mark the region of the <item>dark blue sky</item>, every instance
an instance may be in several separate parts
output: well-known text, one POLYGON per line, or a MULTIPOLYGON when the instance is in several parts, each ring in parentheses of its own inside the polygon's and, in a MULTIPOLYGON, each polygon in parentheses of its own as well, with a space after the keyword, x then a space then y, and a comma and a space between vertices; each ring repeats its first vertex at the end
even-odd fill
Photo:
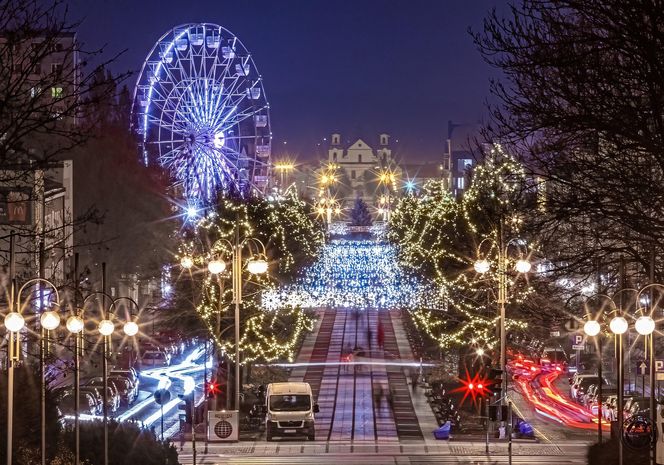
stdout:
POLYGON ((270 104, 275 154, 289 152, 303 160, 316 155, 317 144, 335 130, 346 137, 365 136, 371 140, 381 131, 388 132, 398 139, 400 156, 408 159, 434 159, 441 154, 448 121, 473 122, 485 117, 484 103, 488 94, 488 78, 494 72, 483 63, 467 32, 467 27, 480 28, 483 18, 492 7, 504 5, 505 0, 246 0, 72 0, 72 16, 84 18, 78 38, 91 47, 106 44, 108 53, 129 49, 114 66, 114 70, 138 70, 155 41, 174 25, 190 22, 210 22, 220 24, 238 36, 250 51, 262 76, 270 104))

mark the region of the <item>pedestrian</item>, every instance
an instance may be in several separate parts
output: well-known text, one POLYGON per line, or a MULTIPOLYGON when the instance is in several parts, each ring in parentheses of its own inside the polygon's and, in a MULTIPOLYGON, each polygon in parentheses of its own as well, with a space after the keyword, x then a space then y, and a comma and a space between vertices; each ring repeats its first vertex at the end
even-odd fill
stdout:
POLYGON ((418 378, 419 378, 418 374, 416 370, 412 370, 410 375, 411 377, 411 383, 413 391, 415 390, 418 384, 418 378))
POLYGON ((383 350, 384 350, 385 331, 383 326, 382 321, 379 320, 377 330, 377 343, 379 348, 383 350))
POLYGON ((372 347, 372 332, 370 327, 368 325, 367 328, 367 336, 368 346, 370 350, 372 347))
POLYGON ((378 385, 376 389, 375 387, 374 393, 374 397, 375 401, 376 409, 379 409, 381 404, 381 400, 384 394, 382 385, 378 385))

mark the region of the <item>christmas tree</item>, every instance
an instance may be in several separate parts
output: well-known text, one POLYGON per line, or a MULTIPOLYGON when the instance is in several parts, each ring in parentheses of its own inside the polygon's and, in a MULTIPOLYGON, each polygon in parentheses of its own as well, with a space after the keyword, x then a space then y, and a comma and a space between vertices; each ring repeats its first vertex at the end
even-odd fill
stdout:
POLYGON ((351 212, 351 226, 372 226, 372 218, 367 205, 362 198, 358 197, 355 201, 355 203, 351 212))

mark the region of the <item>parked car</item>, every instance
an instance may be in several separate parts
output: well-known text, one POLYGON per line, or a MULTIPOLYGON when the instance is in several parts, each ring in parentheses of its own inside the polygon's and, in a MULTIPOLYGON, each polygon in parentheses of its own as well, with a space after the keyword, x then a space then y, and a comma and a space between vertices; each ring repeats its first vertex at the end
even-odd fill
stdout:
MULTIPOLYGON (((75 415, 76 411, 75 394, 73 390, 65 390, 60 397, 58 406, 62 415, 75 415)), ((80 408, 79 412, 83 414, 96 415, 97 407, 97 403, 93 397, 89 392, 79 391, 79 400, 80 408)))
MULTIPOLYGON (((109 414, 116 413, 120 407, 121 400, 119 395, 117 391, 110 383, 107 387, 107 410, 109 414)), ((103 413, 103 385, 97 386, 85 385, 87 386, 81 386, 81 389, 85 389, 87 391, 95 394, 98 400, 99 404, 99 414, 102 415, 103 413)))
MULTIPOLYGON (((594 384, 598 384, 600 377, 596 374, 584 374, 576 373, 570 380, 570 397, 576 401, 582 403, 585 395, 589 387, 594 384)), ((603 387, 610 387, 610 385, 606 378, 602 377, 603 387)))
MULTIPOLYGON (((107 377, 108 386, 110 387, 116 392, 120 399, 120 403, 127 406, 133 403, 136 399, 138 395, 138 391, 128 379, 124 377, 112 376, 107 377)), ((97 377, 92 379, 86 384, 90 386, 103 387, 103 377, 97 377)))
POLYGON ((140 360, 141 368, 148 368, 165 367, 170 365, 171 356, 169 354, 159 350, 146 350, 142 355, 140 360))
POLYGON ((97 389, 96 387, 90 386, 80 386, 79 389, 80 391, 89 393, 93 398, 95 402, 95 415, 103 415, 103 398, 101 389, 97 389))
POLYGON ((140 383, 140 378, 137 372, 134 368, 112 368, 109 372, 109 376, 119 376, 128 378, 135 386, 138 390, 140 383))
POLYGON ((568 367, 568 358, 565 352, 560 348, 555 348, 549 347, 544 349, 540 358, 540 364, 543 371, 552 371, 557 370, 562 372, 566 372, 568 367))

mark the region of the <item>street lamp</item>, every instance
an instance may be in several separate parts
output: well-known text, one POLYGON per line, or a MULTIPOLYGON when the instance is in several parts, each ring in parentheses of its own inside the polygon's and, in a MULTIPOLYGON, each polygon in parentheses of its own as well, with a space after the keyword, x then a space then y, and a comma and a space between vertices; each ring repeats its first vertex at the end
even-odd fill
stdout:
MULTIPOLYGON (((234 409, 240 411, 240 354, 239 350, 240 332, 240 305, 242 301, 242 274, 243 264, 242 251, 246 245, 249 249, 251 256, 246 262, 246 270, 253 275, 265 274, 268 270, 268 264, 265 245, 259 239, 247 237, 240 241, 239 228, 236 226, 234 242, 224 239, 219 239, 212 245, 211 250, 215 253, 215 251, 231 250, 231 270, 233 303, 235 304, 234 322, 235 338, 235 381, 234 386, 235 390, 234 403, 234 409)), ((208 271, 216 276, 226 270, 226 262, 219 256, 214 255, 207 265, 208 271)), ((181 265, 186 269, 190 269, 195 265, 192 257, 186 256, 181 259, 181 265)))
POLYGON ((602 386, 603 382, 602 365, 602 351, 601 330, 601 326, 599 322, 591 319, 586 322, 583 327, 583 331, 587 336, 592 337, 598 336, 597 339, 598 361, 598 384, 597 405, 598 411, 597 415, 598 425, 598 443, 602 444, 602 386))
MULTIPOLYGON (((40 335, 40 434, 41 444, 40 449, 42 465, 46 465, 46 389, 45 366, 47 329, 43 325, 39 327, 40 335)), ((31 279, 24 283, 20 288, 17 294, 17 308, 20 313, 23 308, 21 301, 23 291, 31 286, 44 284, 50 286, 54 292, 55 296, 55 300, 54 304, 60 306, 60 301, 59 292, 56 286, 50 281, 41 277, 31 279)), ((45 314, 50 314, 45 317, 47 324, 56 327, 59 325, 59 317, 51 312, 44 312, 40 317, 40 324, 45 314)), ((16 317, 12 317, 17 321, 9 321, 10 326, 14 323, 16 328, 18 325, 23 326, 16 317)), ((40 307, 44 306, 43 294, 40 291, 39 296, 40 307)), ((14 331, 17 335, 17 358, 20 351, 18 344, 18 332, 14 331)), ((8 424, 8 430, 13 426, 8 424)), ((44 252, 40 252, 40 257, 43 253, 44 252)))
MULTIPOLYGON (((88 295, 83 301, 83 309, 90 298, 101 296, 101 305, 102 319, 98 324, 97 328, 102 337, 102 352, 103 406, 103 418, 104 436, 103 440, 104 448, 104 465, 108 465, 108 449, 109 445, 108 438, 108 356, 110 342, 110 337, 114 330, 115 326, 111 319, 114 299, 110 295, 103 291, 95 291, 88 295), (111 302, 107 312, 104 308, 104 301, 107 297, 111 302)), ((76 394, 76 411, 77 417, 79 408, 78 401, 78 392, 76 394)), ((83 320, 80 316, 81 328, 77 337, 81 337, 81 333, 83 329, 83 320)), ((102 272, 102 289, 104 280, 105 272, 102 272)), ((78 351, 75 360, 75 364, 78 365, 78 351)), ((79 380, 77 377, 76 382, 76 388, 78 389, 79 380)), ((76 373, 80 372, 78 366, 76 366, 76 373)))
MULTIPOLYGON (((500 308, 500 369, 506 374, 506 346, 505 307, 507 300, 507 273, 509 257, 509 249, 512 244, 519 252, 519 256, 515 264, 515 271, 524 274, 530 271, 531 265, 521 252, 522 247, 526 253, 527 251, 525 244, 521 239, 514 238, 504 243, 501 229, 498 242, 490 237, 483 239, 477 247, 477 252, 478 258, 474 263, 474 268, 477 273, 482 275, 488 272, 491 267, 491 262, 486 258, 480 256, 481 248, 485 242, 493 244, 498 251, 497 258, 498 292, 498 297, 497 302, 500 308)), ((507 395, 507 376, 503 376, 503 394, 507 395)), ((504 405, 504 396, 500 399, 501 405, 504 405)))

